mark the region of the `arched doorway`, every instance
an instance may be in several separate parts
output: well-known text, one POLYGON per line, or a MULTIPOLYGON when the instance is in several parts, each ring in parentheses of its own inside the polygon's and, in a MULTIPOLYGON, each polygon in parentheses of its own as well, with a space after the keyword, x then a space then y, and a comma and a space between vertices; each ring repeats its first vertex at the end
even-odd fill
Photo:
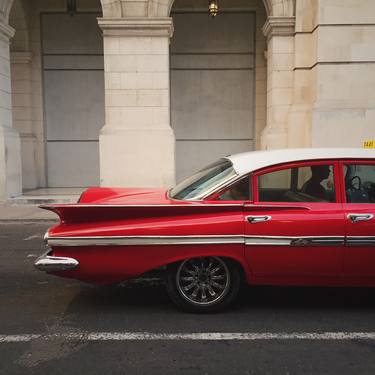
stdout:
POLYGON ((171 122, 176 138, 176 171, 177 181, 192 173, 193 171, 223 155, 254 150, 257 145, 257 135, 265 124, 265 98, 266 94, 265 83, 266 79, 264 53, 265 41, 260 28, 266 19, 264 6, 261 0, 232 2, 228 1, 220 1, 220 13, 215 19, 209 16, 207 10, 207 2, 202 0, 189 3, 183 0, 176 0, 171 10, 174 26, 174 34, 171 41, 170 77, 171 83, 171 122), (259 68, 260 75, 255 72, 259 68))
POLYGON ((103 62, 103 46, 101 34, 96 20, 100 13, 83 9, 73 15, 58 12, 54 13, 41 13, 41 31, 42 41, 45 129, 47 168, 46 167, 47 186, 52 187, 79 187, 99 184, 99 132, 104 123, 104 85, 103 62))
POLYGON ((104 124, 104 91, 103 42, 100 30, 97 24, 97 17, 101 16, 101 2, 97 0, 89 2, 76 2, 77 7, 68 13, 67 3, 58 1, 40 2, 31 2, 27 0, 15 0, 11 12, 9 22, 15 29, 16 33, 11 46, 13 122, 21 137, 23 190, 41 187, 59 188, 74 187, 83 187, 99 184, 99 130, 104 124))

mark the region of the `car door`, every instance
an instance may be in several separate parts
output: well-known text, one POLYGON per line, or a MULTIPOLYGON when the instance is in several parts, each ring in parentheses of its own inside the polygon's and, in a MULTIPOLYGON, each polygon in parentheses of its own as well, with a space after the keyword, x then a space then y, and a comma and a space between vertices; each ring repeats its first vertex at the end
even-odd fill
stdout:
POLYGON ((344 244, 344 217, 339 192, 338 163, 330 161, 315 161, 278 166, 259 171, 253 175, 253 189, 254 202, 245 204, 245 254, 253 275, 262 282, 289 284, 299 283, 312 284, 326 284, 342 275, 344 244))
POLYGON ((344 263, 344 276, 351 278, 364 278, 375 277, 375 161, 363 160, 361 161, 344 161, 341 163, 345 188, 343 195, 343 205, 345 214, 346 238, 347 246, 344 263))

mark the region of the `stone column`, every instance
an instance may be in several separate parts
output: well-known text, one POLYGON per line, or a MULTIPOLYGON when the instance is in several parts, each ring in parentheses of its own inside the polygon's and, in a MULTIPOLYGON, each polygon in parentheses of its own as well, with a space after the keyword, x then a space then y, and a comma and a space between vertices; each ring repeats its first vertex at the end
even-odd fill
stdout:
POLYGON ((294 148, 297 147, 311 147, 312 104, 315 100, 316 90, 316 71, 310 67, 313 67, 316 61, 316 36, 312 31, 316 28, 319 1, 313 0, 304 0, 297 2, 296 7, 295 46, 294 47, 295 54, 294 59, 294 84, 293 105, 290 111, 288 125, 288 147, 294 148))
POLYGON ((173 131, 170 125, 169 70, 169 40, 173 32, 172 18, 167 18, 144 18, 98 19, 99 25, 103 29, 105 70, 105 125, 100 132, 100 173, 102 186, 153 187, 169 187, 175 183, 175 140, 173 131))
POLYGON ((267 38, 268 45, 267 50, 267 124, 262 134, 261 141, 261 149, 276 149, 288 147, 288 116, 293 100, 293 78, 294 56, 294 33, 295 17, 275 17, 269 16, 263 28, 264 34, 267 38))
POLYGON ((17 131, 12 126, 12 110, 11 91, 10 68, 9 39, 14 35, 14 29, 0 20, 0 201, 4 201, 8 198, 22 194, 21 152, 20 139, 17 131))
POLYGON ((21 52, 11 52, 12 100, 13 126, 19 133, 21 141, 21 147, 22 153, 21 157, 22 163, 22 182, 23 188, 34 189, 38 186, 36 160, 36 149, 37 139, 34 133, 33 126, 33 106, 32 99, 33 95, 31 81, 31 68, 32 56, 31 52, 25 51, 21 52))

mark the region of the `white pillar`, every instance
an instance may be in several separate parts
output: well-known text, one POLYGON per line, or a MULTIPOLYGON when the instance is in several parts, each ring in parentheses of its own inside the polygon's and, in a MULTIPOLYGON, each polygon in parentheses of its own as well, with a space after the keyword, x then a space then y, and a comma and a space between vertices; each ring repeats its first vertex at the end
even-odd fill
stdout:
POLYGON ((142 18, 98 19, 99 25, 103 29, 105 70, 105 125, 100 131, 100 173, 102 186, 126 186, 167 187, 173 185, 175 180, 175 140, 173 131, 170 125, 169 70, 169 40, 173 32, 172 18, 142 18))
POLYGON ((0 21, 0 201, 4 201, 8 198, 22 194, 21 152, 20 139, 17 131, 12 126, 11 82, 10 77, 10 65, 9 42, 10 38, 14 35, 14 29, 8 25, 0 21))
POLYGON ((11 52, 12 100, 13 122, 13 126, 19 133, 21 141, 22 179, 23 188, 34 189, 38 186, 38 174, 36 162, 37 146, 38 141, 33 128, 33 94, 31 76, 31 72, 32 52, 23 51, 21 52, 11 52))
POLYGON ((267 124, 262 134, 261 141, 261 149, 276 149, 288 147, 288 118, 290 109, 293 102, 293 78, 294 56, 294 33, 295 17, 268 17, 263 29, 264 34, 267 38, 268 43, 267 54, 267 124))

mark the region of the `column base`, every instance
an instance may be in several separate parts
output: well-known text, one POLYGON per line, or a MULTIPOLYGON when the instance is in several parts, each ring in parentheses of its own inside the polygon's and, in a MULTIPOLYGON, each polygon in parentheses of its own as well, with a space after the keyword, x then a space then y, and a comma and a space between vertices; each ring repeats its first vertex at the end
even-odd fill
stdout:
POLYGON ((172 129, 116 129, 108 127, 104 127, 101 131, 99 139, 100 149, 100 186, 133 187, 172 187, 175 183, 175 137, 172 129))
POLYGON ((18 196, 22 194, 22 175, 21 152, 21 144, 18 132, 14 128, 0 127, 0 201, 6 201, 8 198, 18 196))
POLYGON ((22 184, 24 189, 34 189, 40 186, 38 182, 38 174, 35 157, 37 153, 37 139, 35 135, 31 134, 20 134, 21 142, 21 147, 22 153, 21 157, 22 163, 22 184))

